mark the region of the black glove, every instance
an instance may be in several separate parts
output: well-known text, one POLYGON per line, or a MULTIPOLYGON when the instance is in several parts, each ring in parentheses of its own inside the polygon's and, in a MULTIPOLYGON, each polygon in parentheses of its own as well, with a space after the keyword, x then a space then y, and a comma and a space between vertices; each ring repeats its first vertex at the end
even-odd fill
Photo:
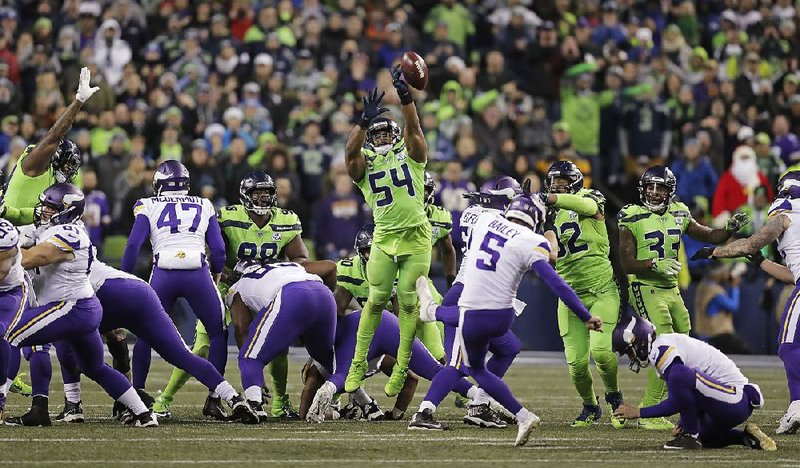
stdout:
POLYGON ((691 260, 709 259, 713 259, 713 253, 716 247, 710 247, 706 246, 708 247, 703 247, 694 254, 690 259, 691 260))
POLYGON ((530 194, 531 192, 531 181, 529 178, 525 178, 527 179, 523 182, 522 189, 524 194, 530 194))
POLYGON ((453 283, 455 282, 456 276, 452 275, 448 275, 446 278, 446 281, 448 289, 452 287, 453 283))
POLYGON ((758 252, 754 254, 746 255, 745 258, 757 267, 761 265, 761 264, 765 259, 764 255, 759 251, 760 252, 758 252))
POLYGON ((385 107, 381 107, 381 103, 385 93, 381 92, 379 96, 378 94, 377 88, 373 88, 363 100, 363 109, 360 121, 357 124, 363 128, 367 128, 372 121, 382 114, 389 111, 389 109, 385 107))
POLYGON ((410 104, 413 100, 408 84, 402 79, 402 72, 399 64, 394 67, 390 71, 392 78, 392 84, 396 89, 402 105, 410 104))

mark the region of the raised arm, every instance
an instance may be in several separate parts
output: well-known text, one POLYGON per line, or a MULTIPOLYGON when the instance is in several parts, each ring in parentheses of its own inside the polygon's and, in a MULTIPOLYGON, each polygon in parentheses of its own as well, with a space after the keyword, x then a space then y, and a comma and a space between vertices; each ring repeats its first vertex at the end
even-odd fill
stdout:
POLYGON ((382 114, 388 112, 389 108, 381 107, 381 103, 385 93, 381 92, 379 95, 376 87, 369 92, 368 96, 363 98, 363 109, 361 117, 358 123, 351 132, 345 146, 345 161, 348 169, 348 173, 353 180, 357 182, 363 179, 366 169, 366 162, 364 157, 362 151, 366 138, 367 129, 372 121, 382 114))
POLYGON ((403 135, 408 151, 409 157, 413 160, 419 163, 426 163, 428 156, 428 149, 424 134, 422 130, 416 107, 408 85, 402 78, 402 73, 399 64, 391 69, 392 82, 398 94, 401 104, 401 110, 404 122, 403 135))
POLYGON ((779 214, 770 218, 765 225, 750 237, 736 240, 724 246, 718 247, 713 250, 712 257, 723 258, 738 257, 757 253, 763 248, 779 238, 786 229, 790 226, 791 222, 790 218, 784 214, 779 214))

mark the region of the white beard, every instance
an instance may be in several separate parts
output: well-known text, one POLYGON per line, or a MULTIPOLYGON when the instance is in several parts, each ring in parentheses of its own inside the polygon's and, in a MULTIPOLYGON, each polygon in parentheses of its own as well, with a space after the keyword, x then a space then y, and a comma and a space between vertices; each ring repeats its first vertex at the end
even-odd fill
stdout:
POLYGON ((744 160, 734 160, 734 161, 731 167, 731 173, 736 180, 744 187, 752 189, 760 185, 760 180, 758 174, 758 165, 754 159, 746 159, 744 160))

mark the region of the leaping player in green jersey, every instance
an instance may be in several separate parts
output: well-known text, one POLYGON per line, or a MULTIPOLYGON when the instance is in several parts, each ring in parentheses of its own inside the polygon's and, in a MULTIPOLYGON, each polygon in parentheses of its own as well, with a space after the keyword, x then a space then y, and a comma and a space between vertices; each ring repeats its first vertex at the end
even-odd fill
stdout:
POLYGON ((431 251, 431 227, 427 219, 424 202, 424 171, 428 155, 428 149, 409 87, 401 78, 400 66, 391 70, 393 84, 400 99, 404 125, 402 133, 397 123, 379 116, 389 110, 381 105, 384 93, 374 88, 364 100, 364 108, 358 125, 352 130, 345 147, 345 155, 348 172, 372 209, 375 227, 373 242, 368 264, 369 295, 360 319, 355 354, 345 384, 345 391, 352 392, 360 387, 367 369, 366 357, 372 338, 381 319, 383 309, 390 296, 396 277, 399 314, 400 342, 392 374, 384 388, 386 394, 391 397, 398 395, 404 385, 419 316, 419 307, 415 287, 416 280, 429 272, 431 251))
MULTIPOLYGON (((728 220, 724 229, 714 229, 700 224, 692 218, 688 208, 684 203, 673 201, 676 190, 676 179, 671 170, 663 166, 654 166, 645 171, 638 182, 641 205, 633 204, 623 207, 618 215, 620 260, 623 270, 628 274, 630 301, 637 313, 654 324, 657 334, 676 333, 688 334, 691 328, 689 314, 678 289, 677 280, 681 266, 678 257, 681 241, 681 235, 685 233, 696 240, 717 245, 725 242, 736 232, 749 223, 747 215, 739 212, 728 220)), ((649 369, 648 382, 640 407, 647 407, 658 403, 666 396, 666 383, 659 378, 654 369, 649 369)), ((638 419, 638 425, 644 429, 663 430, 671 429, 674 425, 664 418, 638 419)))
MULTIPOLYGON (((610 246, 604 217, 605 197, 598 191, 584 188, 584 178, 579 169, 571 161, 557 161, 549 168, 545 182, 546 194, 543 198, 549 209, 544 235, 552 245, 551 252, 557 252, 556 270, 575 291, 592 314, 600 317, 608 331, 616 326, 620 309, 620 295, 609 257, 610 246)), ((558 306, 558 324, 572 381, 583 401, 583 410, 573 423, 572 427, 587 427, 599 420, 602 414, 599 397, 595 396, 589 362, 590 355, 594 359, 605 389, 605 400, 612 414, 623 401, 617 380, 618 359, 612 348, 611 333, 601 333, 588 330, 560 300, 558 306)), ((625 427, 625 420, 611 416, 612 425, 617 428, 625 427)))
MULTIPOLYGON (((241 180, 239 194, 241 204, 224 207, 218 213, 217 217, 226 247, 226 269, 232 270, 238 261, 254 259, 261 261, 269 261, 280 259, 301 263, 308 260, 308 251, 301 237, 302 227, 298 216, 293 211, 281 209, 276 206, 276 190, 272 178, 263 171, 255 171, 241 180)), ((299 419, 299 415, 293 408, 286 390, 288 374, 288 356, 284 354, 269 364, 275 394, 272 403, 271 416, 284 419, 299 419)), ((161 417, 170 416, 170 407, 176 394, 190 378, 188 372, 175 368, 168 384, 153 406, 153 411, 161 417)), ((209 338, 202 324, 198 320, 193 348, 195 354, 207 357, 209 348, 209 338)), ((219 398, 209 396, 203 409, 203 414, 216 419, 225 419, 226 415, 219 398)), ((237 344, 241 345, 247 334, 247 324, 235 324, 237 344)), ((218 284, 222 297, 226 297, 228 285, 224 280, 218 284)), ((267 416, 260 406, 257 411, 261 417, 267 416)))

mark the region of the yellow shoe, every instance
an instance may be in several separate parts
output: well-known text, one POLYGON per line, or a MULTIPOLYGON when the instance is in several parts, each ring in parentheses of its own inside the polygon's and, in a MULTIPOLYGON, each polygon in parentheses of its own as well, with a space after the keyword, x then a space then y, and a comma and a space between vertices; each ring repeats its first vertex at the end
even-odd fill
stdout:
POLYGON ((32 387, 21 379, 26 374, 22 373, 16 376, 9 388, 9 393, 16 393, 26 397, 32 395, 32 387))
POLYGON ((777 449, 776 443, 753 423, 747 423, 744 428, 745 441, 745 445, 755 450, 776 451, 777 449))
POLYGON ((659 418, 643 418, 638 420, 638 427, 643 429, 650 430, 670 430, 674 429, 675 425, 664 417, 659 418))
POLYGON ((398 395, 401 391, 405 383, 406 378, 407 374, 407 369, 400 368, 398 365, 395 365, 393 369, 392 373, 384 388, 385 394, 389 397, 394 397, 398 395))
POLYGON ((345 391, 350 393, 355 391, 362 386, 362 383, 367 370, 367 362, 364 360, 357 362, 352 362, 345 383, 345 391))

